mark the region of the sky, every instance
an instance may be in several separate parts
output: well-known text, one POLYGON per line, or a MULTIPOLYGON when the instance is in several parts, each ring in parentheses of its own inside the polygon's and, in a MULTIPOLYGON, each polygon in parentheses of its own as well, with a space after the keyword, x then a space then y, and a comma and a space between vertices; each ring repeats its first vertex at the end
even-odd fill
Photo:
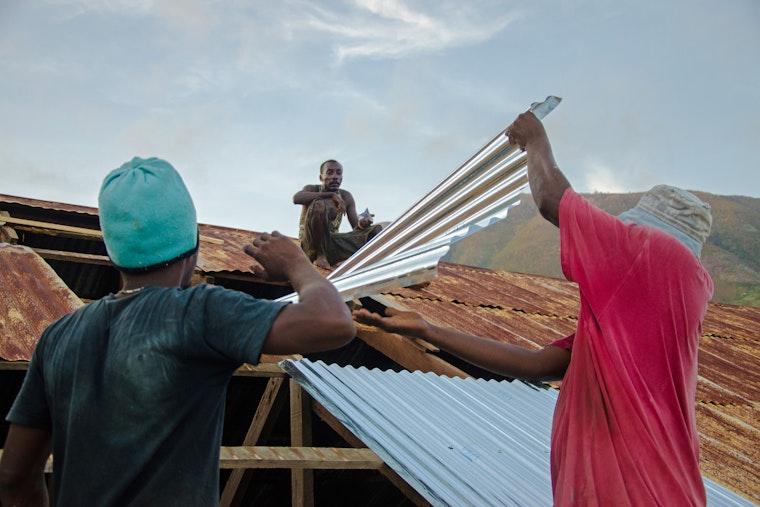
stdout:
POLYGON ((200 222, 262 232, 274 230, 296 237, 300 207, 292 203, 293 194, 307 184, 317 184, 320 162, 335 158, 344 165, 343 187, 353 194, 360 212, 368 207, 378 222, 396 219, 493 138, 532 103, 554 94, 564 100, 544 121, 559 166, 576 190, 583 192, 640 192, 660 182, 715 194, 760 196, 760 169, 754 149, 760 142, 760 3, 756 0, 513 0, 276 0, 1 0, 0 5, 0 194, 96 207, 99 187, 106 174, 134 156, 164 158, 177 168, 193 196, 200 222))

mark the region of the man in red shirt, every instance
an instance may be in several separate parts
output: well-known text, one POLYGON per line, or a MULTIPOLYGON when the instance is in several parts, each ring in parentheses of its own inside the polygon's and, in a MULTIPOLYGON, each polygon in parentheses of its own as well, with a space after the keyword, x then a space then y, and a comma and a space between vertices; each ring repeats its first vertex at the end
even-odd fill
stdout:
POLYGON ((535 351, 431 325, 415 313, 388 309, 384 317, 362 309, 354 312, 355 319, 395 332, 419 337, 473 363, 506 376, 535 381, 563 380, 554 416, 551 444, 551 473, 555 505, 704 505, 707 499, 699 469, 699 446, 695 414, 698 348, 702 324, 713 289, 711 278, 698 259, 712 223, 709 206, 687 191, 662 184, 652 188, 635 207, 615 217, 593 206, 573 190, 555 162, 547 134, 541 122, 530 112, 521 114, 506 131, 511 141, 527 151, 529 181, 532 194, 542 216, 560 228, 562 271, 568 279, 578 284, 581 302, 576 334, 535 351))

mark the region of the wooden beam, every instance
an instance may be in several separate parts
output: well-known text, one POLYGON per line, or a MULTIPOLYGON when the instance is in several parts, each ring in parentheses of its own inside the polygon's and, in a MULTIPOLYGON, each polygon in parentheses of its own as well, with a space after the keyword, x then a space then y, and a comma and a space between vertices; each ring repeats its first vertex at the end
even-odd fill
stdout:
POLYGON ((13 217, 8 216, 1 219, 4 221, 11 224, 20 225, 35 228, 47 229, 70 234, 76 236, 82 236, 94 239, 98 239, 102 238, 102 232, 97 229, 92 229, 65 225, 13 217))
POLYGON ((14 245, 18 243, 18 236, 15 230, 11 226, 6 226, 4 220, 3 222, 3 217, 8 217, 11 215, 6 211, 0 211, 0 242, 5 242, 14 245))
MULTIPOLYGON (((220 451, 220 469, 234 469, 288 468, 295 469, 305 468, 318 469, 378 469, 383 466, 383 461, 370 449, 299 447, 241 446, 221 446, 220 451)), ((45 469, 45 473, 52 473, 53 456, 49 456, 45 469)), ((0 459, 4 450, 0 449, 0 459)))
POLYGON ((28 370, 29 361, 10 361, 0 360, 0 371, 21 370, 28 370))
POLYGON ((410 371, 419 370, 425 372, 434 372, 438 374, 453 377, 469 378, 470 375, 439 357, 426 351, 424 347, 404 336, 383 331, 375 327, 357 323, 357 336, 369 345, 382 353, 410 371))
MULTIPOLYGON (((310 446, 312 444, 311 397, 300 386, 297 381, 291 378, 289 382, 290 390, 290 418, 291 446, 296 447, 310 446)), ((295 468, 291 472, 291 506, 296 507, 314 507, 314 478, 313 469, 295 468)))
POLYGON ((110 258, 106 255, 99 255, 46 249, 38 248, 32 248, 36 253, 45 259, 57 260, 69 262, 76 262, 85 264, 108 265, 112 265, 110 258))
POLYGON ((237 469, 241 468, 252 469, 264 468, 319 469, 378 469, 383 466, 383 462, 371 449, 298 447, 241 446, 237 447, 223 446, 220 450, 220 468, 227 469, 237 469))
POLYGON ((276 363, 260 363, 256 365, 252 365, 247 363, 240 366, 234 373, 235 376, 248 377, 286 377, 286 374, 282 368, 276 363))
MULTIPOLYGON (((2 219, 3 222, 35 228, 40 228, 70 234, 74 236, 80 236, 92 239, 102 239, 102 231, 98 229, 93 229, 70 226, 66 225, 40 221, 17 218, 5 215, 2 219)), ((201 241, 220 245, 225 243, 224 240, 201 235, 199 237, 201 241)))
MULTIPOLYGON (((356 448, 363 448, 367 445, 357 437, 349 430, 331 413, 322 405, 315 400, 312 400, 312 408, 316 415, 326 423, 350 445, 356 448)), ((391 468, 385 464, 377 470, 383 475, 410 500, 416 505, 420 507, 426 507, 431 506, 429 502, 413 488, 399 475, 391 468)))
MULTIPOLYGON (((283 388, 285 380, 284 376, 270 378, 258 406, 243 442, 243 446, 251 446, 256 444, 268 423, 273 424, 274 418, 271 413, 277 414, 284 401, 286 392, 283 388)), ((232 471, 224 487, 219 503, 220 507, 227 507, 239 505, 251 479, 251 474, 242 469, 237 469, 232 471)))

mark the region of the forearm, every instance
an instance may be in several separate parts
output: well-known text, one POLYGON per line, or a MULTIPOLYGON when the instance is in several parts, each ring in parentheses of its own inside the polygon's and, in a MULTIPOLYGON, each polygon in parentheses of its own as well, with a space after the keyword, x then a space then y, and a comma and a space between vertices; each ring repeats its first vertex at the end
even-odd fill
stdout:
POLYGON ((531 142, 526 146, 529 184, 534 201, 542 216, 556 226, 559 226, 559 209, 562 196, 570 184, 555 162, 548 138, 544 137, 531 142))
POLYGON ((334 286, 308 262, 295 266, 290 276, 290 281, 293 288, 298 295, 298 304, 301 315, 300 325, 307 326, 312 334, 324 330, 324 338, 331 341, 343 337, 353 338, 356 333, 355 326, 349 309, 334 286))
POLYGON ((479 337, 443 327, 428 325, 427 331, 420 337, 448 352, 472 364, 489 371, 508 377, 531 381, 545 381, 561 379, 564 374, 564 368, 553 363, 543 360, 544 350, 536 351, 486 338, 479 337))
POLYGON ((320 199, 331 199, 336 192, 328 191, 319 192, 311 191, 300 191, 293 196, 293 203, 297 205, 307 205, 315 200, 320 199))
POLYGON ((44 475, 41 473, 34 476, 26 477, 22 483, 7 484, 4 481, 0 482, 0 505, 27 507, 38 507, 48 506, 48 494, 44 479, 44 475))
POLYGON ((0 504, 7 506, 48 506, 48 495, 44 477, 44 472, 46 464, 51 452, 51 436, 48 430, 14 424, 10 424, 4 447, 0 460, 0 504))

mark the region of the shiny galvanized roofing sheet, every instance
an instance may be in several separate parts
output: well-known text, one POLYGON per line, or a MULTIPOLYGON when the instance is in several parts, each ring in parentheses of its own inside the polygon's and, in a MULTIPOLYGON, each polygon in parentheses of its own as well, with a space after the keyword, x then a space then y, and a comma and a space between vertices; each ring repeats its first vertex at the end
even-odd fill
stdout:
MULTIPOLYGON (((336 366, 304 359, 299 361, 287 360, 280 364, 314 399, 324 406, 432 505, 451 506, 546 506, 552 504, 549 457, 551 424, 557 395, 555 390, 538 388, 521 382, 493 381, 444 377, 429 373, 403 371, 399 372, 336 366)), ((709 506, 748 506, 753 504, 706 479, 709 506)))
POLYGON ((29 361, 42 331, 49 325, 62 316, 82 306, 82 302, 63 282, 46 262, 30 248, 0 243, 0 359, 8 361, 29 361))
MULTIPOLYGON (((701 469, 704 474, 760 503, 760 376, 756 372, 760 356, 760 308, 710 304, 703 327, 703 334, 700 342, 697 393, 697 424, 701 440, 701 469)), ((441 262, 439 266, 439 278, 423 288, 395 290, 384 297, 395 306, 419 312, 433 323, 499 341, 537 349, 573 332, 577 323, 577 285, 567 281, 536 276, 474 268, 441 262)))

